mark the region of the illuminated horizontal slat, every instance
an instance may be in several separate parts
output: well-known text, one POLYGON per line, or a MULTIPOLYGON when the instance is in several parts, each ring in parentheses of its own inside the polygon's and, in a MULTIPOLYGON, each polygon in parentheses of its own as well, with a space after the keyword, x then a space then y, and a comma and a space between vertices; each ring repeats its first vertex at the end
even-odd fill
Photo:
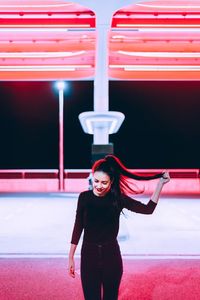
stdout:
POLYGON ((74 3, 65 3, 45 4, 45 1, 44 4, 34 4, 32 3, 28 5, 29 4, 20 4, 20 3, 16 5, 14 4, 0 4, 0 9, 13 9, 20 10, 25 8, 32 9, 37 8, 42 9, 46 8, 50 9, 55 8, 61 8, 68 7, 74 5, 74 3))
POLYGON ((84 18, 91 18, 91 15, 89 14, 79 14, 78 17, 76 13, 72 14, 66 13, 54 13, 50 14, 46 13, 38 13, 32 14, 34 13, 27 14, 29 13, 19 14, 15 13, 13 14, 7 13, 2 14, 0 11, 0 19, 18 19, 22 20, 27 19, 47 19, 51 20, 52 18, 61 19, 73 18, 78 20, 84 18))
MULTIPOLYGON (((110 30, 113 32, 123 32, 123 34, 129 33, 146 33, 144 32, 151 33, 164 33, 162 32, 170 33, 174 33, 178 32, 185 33, 183 32, 190 33, 199 33, 200 31, 200 26, 199 28, 195 27, 189 28, 185 27, 181 28, 172 27, 168 28, 161 26, 157 27, 159 28, 149 26, 149 28, 147 27, 148 28, 139 27, 141 25, 139 25, 138 24, 138 28, 130 28, 123 27, 121 28, 114 28, 114 27, 110 30)), ((178 40, 178 35, 177 38, 178 40)))
POLYGON ((39 52, 10 52, 12 53, 7 52, 1 53, 0 51, 0 58, 46 58, 63 57, 70 57, 83 54, 85 53, 85 51, 71 52, 41 52, 37 51, 39 52))
POLYGON ((90 65, 73 65, 63 66, 55 65, 57 66, 48 65, 42 66, 40 65, 36 66, 31 65, 27 66, 0 66, 0 72, 7 72, 5 71, 14 72, 20 72, 33 71, 74 71, 77 69, 88 69, 93 67, 90 65))
POLYGON ((200 71, 200 66, 195 66, 191 65, 183 66, 165 65, 111 65, 108 67, 115 69, 120 68, 125 70, 126 71, 200 71))
POLYGON ((0 34, 6 32, 10 33, 17 32, 15 33, 31 32, 62 32, 66 33, 69 30, 66 28, 61 28, 63 27, 55 28, 44 28, 40 26, 38 26, 35 28, 27 28, 27 26, 20 28, 21 27, 17 28, 12 26, 7 26, 3 28, 2 29, 0 24, 0 34))
POLYGON ((42 26, 46 26, 46 28, 89 28, 92 27, 88 24, 79 24, 81 25, 75 24, 44 24, 28 24, 24 25, 24 24, 8 25, 10 24, 6 25, 0 24, 0 31, 3 28, 11 28, 15 27, 16 29, 19 28, 41 28, 42 26))
POLYGON ((129 56, 136 56, 147 57, 151 57, 172 58, 200 58, 200 52, 155 52, 136 52, 120 51, 119 49, 118 53, 121 54, 129 56))
POLYGON ((141 3, 137 3, 136 6, 141 7, 149 8, 160 9, 187 9, 185 10, 194 9, 200 9, 200 4, 195 4, 191 2, 188 1, 187 5, 182 3, 182 1, 180 1, 180 3, 173 4, 168 1, 168 3, 164 4, 162 4, 158 2, 157 3, 155 2, 150 3, 146 2, 141 3))
POLYGON ((152 11, 143 11, 143 12, 132 10, 133 11, 130 10, 126 11, 117 11, 117 13, 115 13, 113 17, 117 19, 120 18, 128 19, 137 18, 139 19, 144 18, 148 19, 151 18, 157 19, 158 18, 167 18, 165 17, 174 18, 198 18, 200 15, 200 11, 192 12, 173 11, 166 12, 164 11, 156 11, 158 12, 152 11))

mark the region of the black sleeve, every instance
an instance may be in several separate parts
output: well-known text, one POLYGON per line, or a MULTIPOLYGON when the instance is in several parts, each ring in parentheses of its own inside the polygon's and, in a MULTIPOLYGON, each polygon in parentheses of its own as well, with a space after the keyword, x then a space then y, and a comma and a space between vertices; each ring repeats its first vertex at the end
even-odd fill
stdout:
POLYGON ((144 214, 152 214, 157 204, 151 200, 146 204, 143 203, 139 201, 133 199, 125 195, 123 195, 122 198, 122 207, 127 209, 133 212, 144 214))
POLYGON ((83 230, 83 220, 84 202, 84 198, 82 192, 79 196, 78 201, 75 220, 73 231, 72 234, 71 243, 77 245, 79 241, 81 234, 83 230))

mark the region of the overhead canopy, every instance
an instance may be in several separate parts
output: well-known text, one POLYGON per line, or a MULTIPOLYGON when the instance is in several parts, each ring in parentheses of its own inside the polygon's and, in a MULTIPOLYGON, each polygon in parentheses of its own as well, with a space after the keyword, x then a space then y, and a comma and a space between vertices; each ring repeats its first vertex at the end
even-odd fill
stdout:
MULTIPOLYGON (((96 40, 95 13, 88 8, 74 3, 61 0, 26 0, 22 1, 10 0, 0 1, 0 80, 53 80, 57 79, 70 80, 93 80, 95 68, 95 44, 96 40)), ((109 35, 109 78, 116 80, 199 80, 200 76, 200 1, 161 1, 152 1, 140 2, 121 9, 114 13, 109 35)))

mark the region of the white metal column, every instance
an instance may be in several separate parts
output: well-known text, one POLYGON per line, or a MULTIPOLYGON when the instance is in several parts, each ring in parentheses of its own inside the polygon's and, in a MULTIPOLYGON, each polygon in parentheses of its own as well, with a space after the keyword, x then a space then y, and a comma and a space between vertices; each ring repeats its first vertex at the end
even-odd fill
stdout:
POLYGON ((109 111, 109 90, 108 69, 109 63, 108 34, 110 30, 112 17, 114 12, 122 7, 133 3, 135 1, 125 0, 117 0, 101 1, 79 0, 78 3, 88 7, 93 10, 96 14, 96 29, 97 33, 96 46, 95 68, 94 89, 94 112, 85 112, 80 114, 79 117, 84 132, 91 134, 93 134, 93 143, 99 145, 97 144, 105 145, 109 143, 109 134, 115 133, 120 127, 124 119, 124 115, 122 113, 109 111))

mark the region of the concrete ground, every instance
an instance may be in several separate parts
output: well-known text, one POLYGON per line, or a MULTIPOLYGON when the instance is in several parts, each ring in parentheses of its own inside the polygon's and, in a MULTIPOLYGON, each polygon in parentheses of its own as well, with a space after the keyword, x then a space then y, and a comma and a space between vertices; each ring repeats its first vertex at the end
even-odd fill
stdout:
MULTIPOLYGON (((78 194, 0 194, 0 257, 27 256, 66 256, 69 250, 71 234, 73 226, 77 202, 78 194)), ((124 256, 132 258, 141 256, 144 257, 185 257, 200 258, 200 198, 185 198, 161 197, 158 205, 153 215, 145 215, 137 214, 124 210, 124 215, 121 216, 121 221, 119 236, 119 240, 121 251, 124 256)), ((137 196, 134 198, 143 202, 148 202, 147 198, 143 196, 137 196)), ((76 252, 77 256, 80 254, 80 242, 76 252)))

